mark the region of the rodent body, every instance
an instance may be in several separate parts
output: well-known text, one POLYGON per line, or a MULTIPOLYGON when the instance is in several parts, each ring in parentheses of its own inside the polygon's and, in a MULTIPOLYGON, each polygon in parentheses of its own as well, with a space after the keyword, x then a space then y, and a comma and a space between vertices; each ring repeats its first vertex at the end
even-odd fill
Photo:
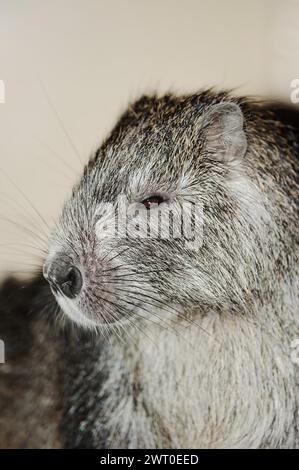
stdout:
MULTIPOLYGON (((30 377, 24 399, 29 411, 23 410, 24 429, 30 428, 29 436, 16 436, 16 446, 65 447, 151 447, 180 448, 297 447, 299 443, 298 424, 298 366, 291 361, 291 342, 299 336, 298 299, 298 134, 267 107, 224 93, 203 92, 192 96, 144 97, 131 106, 87 166, 83 177, 65 206, 57 229, 51 240, 45 271, 46 278, 54 265, 71 262, 82 272, 83 279, 76 293, 54 291, 59 305, 73 321, 94 331, 93 336, 68 340, 53 332, 53 327, 45 314, 13 320, 27 322, 29 349, 24 360, 30 377), (129 201, 136 203, 153 194, 161 195, 174 210, 185 201, 199 201, 203 209, 203 243, 195 250, 186 245, 186 240, 134 239, 98 240, 96 226, 99 220, 110 217, 100 211, 103 201, 116 203, 116 197, 124 193, 129 201), (40 407, 31 407, 34 395, 42 397, 40 407)), ((0 429, 6 441, 18 418, 12 406, 2 418, 0 429)), ((8 368, 0 396, 2 402, 15 382, 9 378, 14 372, 8 368)), ((8 333, 13 323, 11 315, 5 323, 8 333)), ((15 396, 20 398, 22 387, 17 383, 15 396)))

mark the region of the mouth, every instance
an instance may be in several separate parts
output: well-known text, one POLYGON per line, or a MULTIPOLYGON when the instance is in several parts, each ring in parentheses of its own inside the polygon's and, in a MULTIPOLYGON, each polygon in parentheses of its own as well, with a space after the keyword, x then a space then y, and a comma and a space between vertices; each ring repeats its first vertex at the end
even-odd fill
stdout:
POLYGON ((127 318, 119 313, 116 308, 109 310, 107 310, 104 299, 103 300, 103 305, 99 304, 97 308, 88 308, 88 306, 84 306, 84 308, 79 304, 91 297, 85 292, 76 298, 71 298, 67 296, 58 288, 49 283, 52 293, 65 316, 75 323, 83 327, 93 329, 98 326, 111 325, 124 321, 127 318))
POLYGON ((64 315, 74 323, 84 328, 90 329, 94 329, 98 324, 88 316, 81 312, 79 308, 71 302, 65 297, 59 293, 54 293, 52 289, 52 291, 54 296, 62 311, 64 315))
MULTIPOLYGON (((72 253, 58 251, 49 255, 43 267, 43 275, 50 287, 52 293, 63 314, 74 323, 83 327, 93 329, 97 327, 106 326, 132 321, 133 316, 142 319, 147 316, 149 302, 155 303, 155 299, 145 301, 141 291, 145 281, 139 286, 135 286, 136 280, 136 273, 132 273, 125 268, 120 272, 119 261, 112 263, 110 258, 107 262, 107 267, 102 265, 98 260, 90 257, 80 263, 72 253), (132 279, 134 280, 134 284, 130 285, 132 279)), ((145 297, 149 295, 148 290, 145 297)))

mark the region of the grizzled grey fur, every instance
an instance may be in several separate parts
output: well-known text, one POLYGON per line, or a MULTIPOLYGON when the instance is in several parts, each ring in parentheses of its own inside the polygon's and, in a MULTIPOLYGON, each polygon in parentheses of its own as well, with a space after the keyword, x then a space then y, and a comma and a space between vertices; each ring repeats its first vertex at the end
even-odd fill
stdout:
POLYGON ((225 93, 203 92, 189 96, 143 97, 129 107, 107 139, 90 160, 64 209, 50 242, 44 269, 45 277, 51 264, 71 262, 83 272, 83 290, 75 299, 69 299, 56 292, 56 300, 64 314, 42 309, 52 294, 41 279, 25 287, 32 301, 7 300, 11 291, 17 297, 18 287, 14 284, 2 288, 3 305, 0 320, 0 336, 7 344, 7 364, 0 367, 0 444, 5 447, 120 447, 293 448, 299 446, 298 415, 298 366, 291 361, 291 342, 299 337, 298 180, 299 133, 269 106, 225 93), (183 239, 126 238, 99 240, 96 233, 103 202, 116 203, 119 194, 125 194, 129 202, 139 202, 152 194, 162 194, 173 209, 186 201, 197 202, 203 206, 203 240, 197 250, 190 249, 183 239), (61 315, 78 325, 59 332, 61 315))

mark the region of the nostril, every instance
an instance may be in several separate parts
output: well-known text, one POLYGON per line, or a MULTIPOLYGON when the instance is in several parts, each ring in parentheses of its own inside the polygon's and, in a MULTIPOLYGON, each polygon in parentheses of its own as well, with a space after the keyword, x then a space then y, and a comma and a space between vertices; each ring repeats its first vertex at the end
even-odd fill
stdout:
POLYGON ((60 273, 60 277, 57 280, 59 287, 63 294, 70 298, 74 298, 80 293, 82 286, 82 277, 81 273, 77 267, 73 266, 67 269, 64 273, 60 273))
POLYGON ((55 291, 58 290, 62 293, 69 298, 74 298, 80 293, 82 286, 82 275, 80 271, 77 267, 73 266, 56 267, 52 272, 51 267, 48 272, 44 273, 44 275, 55 291))

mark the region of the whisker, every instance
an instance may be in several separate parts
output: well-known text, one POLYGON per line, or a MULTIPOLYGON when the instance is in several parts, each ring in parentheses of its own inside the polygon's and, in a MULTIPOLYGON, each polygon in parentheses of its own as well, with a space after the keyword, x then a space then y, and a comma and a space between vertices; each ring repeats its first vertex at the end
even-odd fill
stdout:
POLYGON ((44 223, 47 230, 50 230, 50 228, 48 224, 43 216, 34 205, 32 202, 26 195, 18 186, 6 172, 1 168, 0 169, 0 170, 6 177, 14 187, 25 200, 43 223, 44 223))
POLYGON ((24 231, 28 234, 34 237, 35 237, 43 243, 43 244, 47 242, 46 241, 40 234, 38 234, 31 229, 30 229, 27 227, 4 216, 0 216, 0 220, 2 220, 13 225, 18 228, 24 231))
MULTIPOLYGON (((45 254, 47 254, 47 251, 36 246, 28 244, 22 243, 2 243, 1 242, 0 247, 14 247, 22 246, 28 248, 30 248, 36 250, 45 254)), ((25 254, 25 251, 24 252, 25 254)), ((27 254, 27 251, 26 252, 27 254)))
MULTIPOLYGON (((36 140, 38 140, 40 144, 41 144, 47 148, 49 152, 55 156, 61 163, 63 163, 67 170, 71 170, 77 177, 78 171, 70 165, 70 163, 65 160, 62 156, 46 143, 43 141, 38 137, 36 137, 36 140)), ((68 179, 70 179, 71 180, 70 176, 68 174, 68 179)))
POLYGON ((119 256, 120 256, 127 251, 129 251, 127 250, 131 247, 128 247, 126 248, 119 253, 118 253, 113 257, 109 259, 108 258, 108 262, 110 262, 115 259, 119 256))
MULTIPOLYGON (((136 308, 137 307, 149 314, 154 316, 160 320, 162 320, 161 317, 156 314, 156 313, 145 308, 144 305, 137 305, 136 303, 129 301, 118 295, 118 298, 122 301, 136 308)), ((164 318, 164 323, 169 327, 177 334, 178 334, 177 330, 172 326, 174 325, 168 325, 164 318)), ((140 303, 140 299, 137 298, 127 297, 140 303)), ((143 303, 147 303, 147 304, 156 308, 157 306, 152 304, 148 302, 144 302, 143 300, 143 303)), ((104 292, 108 294, 113 294, 112 292, 105 290, 104 292)), ((113 303, 113 304, 117 306, 117 304, 113 303)))
POLYGON ((82 160, 80 154, 70 136, 56 108, 53 103, 45 86, 43 82, 39 76, 39 81, 47 101, 60 126, 69 144, 74 152, 78 158, 80 165, 81 167, 82 165, 82 160))
MULTIPOLYGON (((122 274, 118 276, 119 275, 113 277, 118 280, 121 276, 122 280, 123 278, 131 276, 135 274, 138 274, 139 276, 149 274, 157 274, 163 272, 170 272, 170 267, 163 269, 152 270, 146 271, 142 271, 142 273, 139 272, 134 270, 131 270, 131 272, 126 274, 122 274)), ((177 268, 172 272, 177 271, 183 271, 183 269, 177 268)))

